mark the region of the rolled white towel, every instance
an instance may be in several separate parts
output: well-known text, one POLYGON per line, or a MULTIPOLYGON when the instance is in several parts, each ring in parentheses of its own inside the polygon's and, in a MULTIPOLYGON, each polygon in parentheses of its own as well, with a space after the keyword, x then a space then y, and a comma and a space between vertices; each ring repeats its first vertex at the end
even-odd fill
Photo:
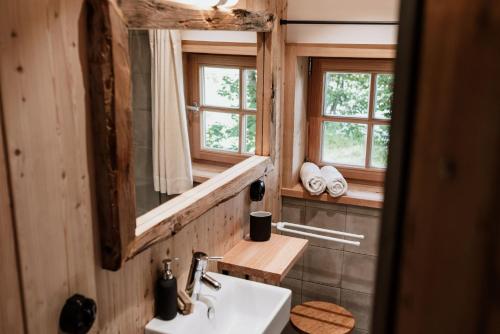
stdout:
POLYGON ((328 193, 333 197, 338 197, 346 193, 348 189, 348 185, 345 179, 339 171, 335 167, 331 166, 325 166, 321 168, 321 173, 326 181, 326 188, 328 193))
POLYGON ((323 177, 319 168, 316 164, 307 162, 302 165, 300 172, 300 176, 304 186, 311 195, 320 195, 325 191, 326 187, 326 181, 324 177, 323 177))

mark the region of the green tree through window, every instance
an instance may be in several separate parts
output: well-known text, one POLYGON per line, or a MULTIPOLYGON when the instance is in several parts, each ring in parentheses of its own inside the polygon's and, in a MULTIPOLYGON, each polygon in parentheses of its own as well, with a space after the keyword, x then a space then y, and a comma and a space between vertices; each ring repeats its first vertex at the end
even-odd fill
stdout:
MULTIPOLYGON (((324 80, 324 97, 323 112, 324 116, 354 117, 364 119, 368 118, 370 98, 371 73, 346 73, 326 72, 324 80)), ((355 165, 365 165, 359 157, 365 154, 367 126, 354 126, 352 122, 343 122, 339 120, 334 123, 325 123, 323 130, 323 160, 328 161, 349 164, 356 161, 355 165)), ((393 74, 372 74, 376 76, 374 118, 387 120, 391 119, 391 108, 393 89, 393 74)), ((387 160, 389 137, 389 125, 374 125, 372 151, 370 164, 374 167, 385 168, 387 164, 387 160)))
MULTIPOLYGON (((246 153, 255 153, 256 116, 247 114, 240 119, 240 114, 236 113, 211 112, 205 112, 205 131, 204 135, 205 145, 207 148, 237 152, 239 151, 239 127, 241 121, 244 128, 244 136, 241 150, 246 153)), ((244 75, 244 92, 240 92, 240 80, 239 76, 223 75, 221 79, 217 84, 217 95, 224 98, 229 101, 233 101, 236 106, 241 94, 245 94, 243 104, 247 110, 256 110, 256 86, 257 74, 255 69, 245 69, 239 73, 244 75)))

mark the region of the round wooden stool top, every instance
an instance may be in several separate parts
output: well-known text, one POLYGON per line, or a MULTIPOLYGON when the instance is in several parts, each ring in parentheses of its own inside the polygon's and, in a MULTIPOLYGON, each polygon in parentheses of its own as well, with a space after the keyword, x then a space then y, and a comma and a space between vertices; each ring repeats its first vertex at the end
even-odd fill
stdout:
POLYGON ((311 301, 292 307, 290 319, 292 324, 299 330, 305 333, 312 334, 342 334, 349 333, 354 329, 355 321, 351 313, 342 307, 332 303, 317 301, 311 301))

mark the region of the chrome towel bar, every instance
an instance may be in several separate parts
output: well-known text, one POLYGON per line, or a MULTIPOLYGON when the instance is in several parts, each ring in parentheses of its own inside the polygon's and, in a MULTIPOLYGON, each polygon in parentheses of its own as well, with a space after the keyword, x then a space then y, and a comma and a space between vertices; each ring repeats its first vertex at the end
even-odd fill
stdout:
POLYGON ((337 235, 347 237, 358 239, 365 239, 364 235, 350 233, 334 230, 315 227, 297 224, 285 222, 279 222, 277 223, 272 223, 272 226, 276 227, 279 231, 306 236, 323 240, 331 241, 346 244, 357 246, 360 246, 360 242, 332 237, 327 236, 298 230, 296 229, 302 229, 302 230, 318 232, 337 235))

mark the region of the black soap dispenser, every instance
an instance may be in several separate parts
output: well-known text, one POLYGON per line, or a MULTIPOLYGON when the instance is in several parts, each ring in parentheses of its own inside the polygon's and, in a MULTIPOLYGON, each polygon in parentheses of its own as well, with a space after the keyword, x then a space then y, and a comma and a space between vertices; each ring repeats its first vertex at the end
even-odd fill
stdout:
POLYGON ((156 292, 155 296, 156 302, 156 317, 157 317, 163 320, 171 320, 176 317, 177 311, 177 282, 176 278, 172 275, 172 259, 168 258, 168 259, 163 260, 163 269, 157 281, 156 286, 156 292))

